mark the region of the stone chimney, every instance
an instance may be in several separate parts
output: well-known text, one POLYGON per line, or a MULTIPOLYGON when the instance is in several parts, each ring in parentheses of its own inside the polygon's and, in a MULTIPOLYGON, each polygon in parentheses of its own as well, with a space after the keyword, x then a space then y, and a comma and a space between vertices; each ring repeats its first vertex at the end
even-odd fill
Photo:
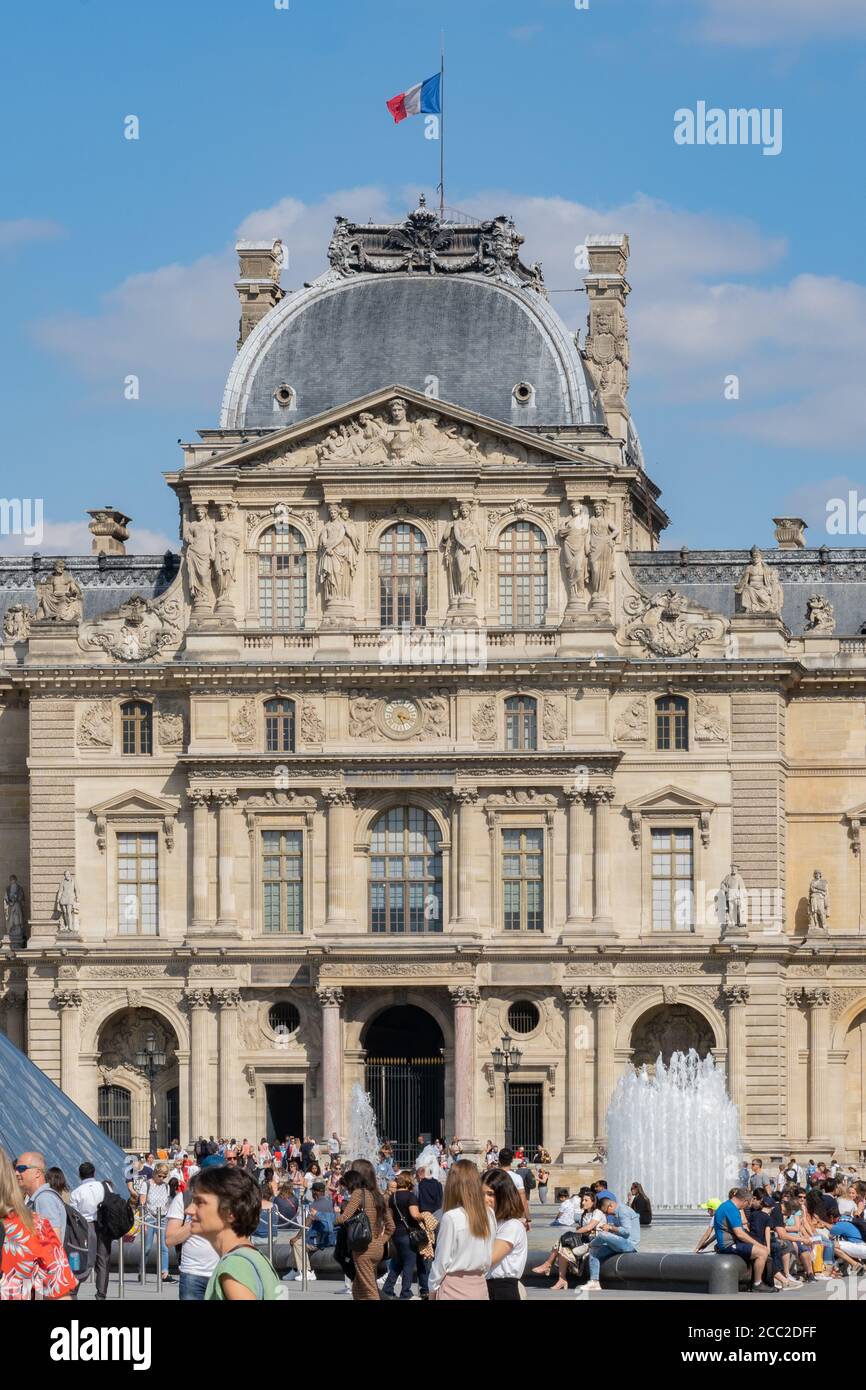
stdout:
POLYGON ((88 527, 93 536, 92 547, 92 554, 122 555, 126 554, 125 543, 129 536, 128 525, 132 519, 109 504, 102 508, 92 510, 87 513, 92 519, 88 527))
POLYGON ((234 283, 242 305, 237 346, 238 351, 252 330, 264 315, 280 301, 284 293, 279 284, 280 275, 283 264, 283 243, 278 240, 263 242, 241 241, 235 245, 239 261, 240 278, 234 283))
POLYGON ((629 353, 628 328, 625 307, 630 288, 626 278, 630 244, 626 235, 588 235, 586 241, 589 269, 585 276, 589 308, 585 354, 596 384, 597 395, 603 406, 612 437, 628 442, 629 411, 627 406, 629 353))
POLYGON ((805 533, 808 524, 801 518, 773 518, 777 547, 781 550, 792 550, 806 548, 805 533))

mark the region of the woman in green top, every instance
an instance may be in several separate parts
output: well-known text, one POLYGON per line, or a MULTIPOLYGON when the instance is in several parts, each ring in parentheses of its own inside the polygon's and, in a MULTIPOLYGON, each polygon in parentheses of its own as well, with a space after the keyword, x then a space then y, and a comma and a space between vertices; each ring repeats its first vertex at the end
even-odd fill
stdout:
POLYGON ((205 1168, 191 1181, 189 1214, 192 1231, 208 1240, 220 1256, 205 1293, 205 1300, 271 1301, 285 1297, 287 1291, 267 1258, 253 1247, 250 1238, 258 1226, 261 1209, 261 1190, 245 1172, 227 1167, 205 1168))

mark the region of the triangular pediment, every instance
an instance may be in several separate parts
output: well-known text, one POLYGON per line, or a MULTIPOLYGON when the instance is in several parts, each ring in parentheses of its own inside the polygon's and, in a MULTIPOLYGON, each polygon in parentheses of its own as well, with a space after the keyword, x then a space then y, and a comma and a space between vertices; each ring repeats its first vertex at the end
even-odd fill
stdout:
POLYGON ((178 812, 178 804, 168 799, 156 797, 149 793, 136 789, 129 789, 89 809, 93 816, 104 817, 110 815, 148 815, 175 816, 178 812))
POLYGON ((185 466, 184 475, 246 474, 251 471, 308 469, 319 471, 355 466, 368 467, 504 466, 547 463, 592 464, 599 462, 581 447, 563 445, 520 428, 497 421, 399 385, 393 385, 292 426, 249 439, 185 466))
POLYGON ((689 813, 695 814, 711 812, 716 809, 716 803, 670 784, 663 788, 647 794, 628 803, 624 809, 631 814, 645 814, 653 812, 676 814, 689 813))

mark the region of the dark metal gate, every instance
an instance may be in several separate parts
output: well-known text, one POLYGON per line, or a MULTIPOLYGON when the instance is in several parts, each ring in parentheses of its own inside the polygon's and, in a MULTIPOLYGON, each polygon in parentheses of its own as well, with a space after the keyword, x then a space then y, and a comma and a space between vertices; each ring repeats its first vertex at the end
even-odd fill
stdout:
POLYGON ((522 1147, 531 1162, 536 1150, 543 1143, 543 1089, 541 1084, 533 1083, 512 1083, 510 1087, 510 1114, 512 1142, 515 1148, 522 1147))
POLYGON ((440 1057, 412 1058, 368 1057, 365 1066, 365 1087, 370 1096, 375 1114, 379 1138, 391 1142, 396 1167, 405 1167, 413 1164, 418 1152, 417 1141, 419 1135, 444 1137, 444 1059, 440 1057))

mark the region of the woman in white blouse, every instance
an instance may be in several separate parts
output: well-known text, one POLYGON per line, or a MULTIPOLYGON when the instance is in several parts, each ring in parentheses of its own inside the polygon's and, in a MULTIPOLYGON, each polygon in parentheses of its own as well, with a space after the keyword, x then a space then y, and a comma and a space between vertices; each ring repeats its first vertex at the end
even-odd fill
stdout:
POLYGON ((496 1229, 495 1217, 485 1201, 479 1171, 470 1160, 458 1160, 450 1169, 445 1187, 442 1219, 437 1233, 435 1255, 429 1276, 429 1296, 431 1300, 444 1301, 489 1300, 486 1278, 491 1266, 496 1229))
POLYGON ((490 1169, 483 1175, 482 1182, 487 1203, 495 1215, 497 1226, 490 1272, 487 1279, 488 1293, 491 1301, 518 1301, 522 1298, 520 1283, 528 1256, 528 1244, 525 1216, 522 1198, 509 1173, 501 1169, 490 1169))

